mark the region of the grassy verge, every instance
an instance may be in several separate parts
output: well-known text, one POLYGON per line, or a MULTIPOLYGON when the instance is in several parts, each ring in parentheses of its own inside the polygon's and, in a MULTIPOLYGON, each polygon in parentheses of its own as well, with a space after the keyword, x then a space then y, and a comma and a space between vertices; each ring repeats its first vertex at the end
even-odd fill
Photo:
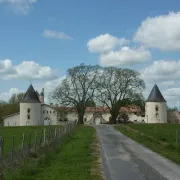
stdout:
POLYGON ((26 179, 27 180, 52 180, 56 179, 67 180, 86 180, 84 179, 93 180, 102 180, 101 176, 99 171, 93 172, 93 166, 98 167, 98 160, 97 151, 94 151, 95 145, 95 137, 96 139, 95 133, 96 133, 94 128, 85 126, 78 126, 73 133, 71 138, 65 139, 64 143, 60 146, 55 149, 51 149, 37 158, 31 158, 25 161, 20 168, 16 169, 16 171, 10 176, 8 172, 5 179, 22 180, 26 179))
POLYGON ((174 137, 168 137, 168 133, 169 135, 172 133, 172 129, 171 125, 165 125, 167 126, 161 125, 156 125, 156 134, 153 133, 153 130, 155 125, 149 125, 149 126, 144 124, 144 125, 141 124, 138 128, 138 125, 132 125, 122 126, 124 125, 116 126, 115 129, 116 129, 127 136, 136 141, 153 150, 154 151, 178 164, 180 164, 180 146, 176 147, 174 141, 174 137), (152 129, 152 133, 151 131, 152 129))

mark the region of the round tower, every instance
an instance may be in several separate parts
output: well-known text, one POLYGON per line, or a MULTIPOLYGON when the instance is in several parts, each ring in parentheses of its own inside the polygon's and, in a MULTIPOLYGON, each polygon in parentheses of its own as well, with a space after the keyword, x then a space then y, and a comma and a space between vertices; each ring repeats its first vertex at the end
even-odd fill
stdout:
POLYGON ((37 95, 37 94, 32 85, 30 85, 23 98, 23 100, 20 104, 20 126, 33 126, 40 125, 42 124, 41 119, 41 103, 37 95))
POLYGON ((162 95, 157 85, 155 84, 147 100, 146 99, 145 108, 145 122, 148 123, 167 123, 167 106, 166 101, 162 95))

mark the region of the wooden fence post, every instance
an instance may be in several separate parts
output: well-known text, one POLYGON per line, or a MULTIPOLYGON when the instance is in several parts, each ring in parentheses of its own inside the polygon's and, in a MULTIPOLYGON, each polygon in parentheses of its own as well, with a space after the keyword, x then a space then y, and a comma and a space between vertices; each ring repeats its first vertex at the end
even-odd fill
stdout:
POLYGON ((178 130, 176 130, 176 147, 178 147, 178 130))
POLYGON ((59 129, 59 134, 58 138, 60 139, 61 137, 61 127, 57 128, 59 129))
POLYGON ((25 134, 23 132, 22 138, 21 151, 23 151, 24 147, 25 134))
POLYGON ((3 157, 3 138, 4 137, 0 136, 0 161, 2 161, 3 157))
POLYGON ((29 135, 29 140, 28 149, 28 153, 30 153, 31 143, 31 132, 29 135))
POLYGON ((11 165, 13 161, 14 151, 14 136, 12 136, 12 140, 11 153, 11 165))
POLYGON ((41 132, 39 145, 41 149, 41 147, 43 139, 43 129, 41 132))
POLYGON ((55 140, 56 138, 57 132, 55 127, 55 129, 55 140))
POLYGON ((4 180, 2 179, 4 179, 3 166, 2 159, 3 161, 3 146, 4 140, 2 136, 0 138, 0 179, 4 180))
POLYGON ((44 129, 44 147, 46 144, 46 129, 44 129))
POLYGON ((36 130, 35 136, 34 149, 34 151, 36 151, 37 141, 37 132, 36 130))

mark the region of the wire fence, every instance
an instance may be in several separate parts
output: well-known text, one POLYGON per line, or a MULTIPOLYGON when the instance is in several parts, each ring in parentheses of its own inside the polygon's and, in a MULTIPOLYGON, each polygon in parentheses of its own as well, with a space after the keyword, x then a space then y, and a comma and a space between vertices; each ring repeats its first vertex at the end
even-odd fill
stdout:
POLYGON ((14 135, 10 137, 4 136, 0 136, 0 180, 3 175, 3 169, 5 169, 11 167, 15 165, 15 166, 19 163, 25 158, 31 154, 35 153, 40 150, 50 147, 56 144, 56 145, 61 143, 65 135, 71 135, 72 131, 75 127, 77 125, 77 121, 73 121, 75 122, 67 122, 65 125, 61 126, 53 126, 43 127, 38 131, 36 131, 32 133, 23 133, 21 137, 17 136, 14 135))

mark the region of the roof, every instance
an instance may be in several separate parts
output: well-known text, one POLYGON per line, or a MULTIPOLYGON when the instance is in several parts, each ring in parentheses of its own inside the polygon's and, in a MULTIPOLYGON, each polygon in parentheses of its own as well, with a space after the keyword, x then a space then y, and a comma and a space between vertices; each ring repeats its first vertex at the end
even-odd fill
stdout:
POLYGON ((32 85, 31 84, 25 94, 21 103, 41 103, 37 95, 37 94, 32 85))
POLYGON ((149 96, 147 100, 145 101, 148 102, 166 102, 166 101, 160 91, 157 85, 155 84, 152 90, 151 91, 149 96))
POLYGON ((36 89, 36 93, 39 98, 39 94, 37 90, 36 89))
POLYGON ((121 107, 120 110, 120 112, 128 112, 126 113, 130 112, 133 113, 137 112, 141 112, 141 108, 139 106, 132 105, 125 107, 121 107))
POLYGON ((20 112, 17 113, 16 113, 3 117, 2 118, 2 119, 6 119, 6 118, 14 116, 20 114, 20 112))
MULTIPOLYGON (((119 111, 121 112, 132 113, 137 112, 141 112, 141 108, 138 106, 132 105, 130 105, 126 107, 121 107, 119 111)), ((94 113, 103 112, 101 113, 105 112, 109 112, 109 111, 108 107, 87 107, 85 112, 89 112, 94 113)), ((71 107, 53 107, 56 109, 67 111, 75 111, 75 108, 71 107)))

